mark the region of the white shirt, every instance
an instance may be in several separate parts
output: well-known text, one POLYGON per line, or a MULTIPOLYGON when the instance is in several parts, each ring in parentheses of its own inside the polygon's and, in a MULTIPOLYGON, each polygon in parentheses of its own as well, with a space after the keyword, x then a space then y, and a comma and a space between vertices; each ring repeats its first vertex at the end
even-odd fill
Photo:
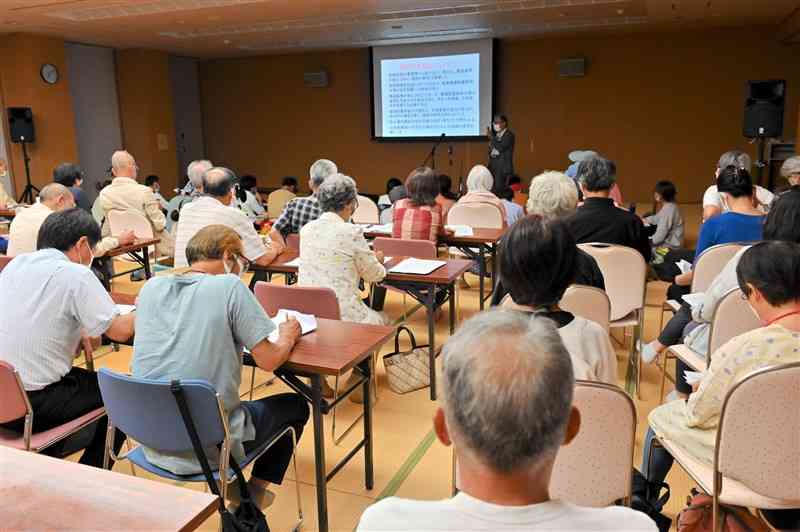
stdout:
MULTIPOLYGON (((705 191, 702 203, 704 208, 709 206, 713 206, 722 209, 723 212, 727 212, 729 209, 726 204, 723 203, 716 185, 712 185, 705 191)), ((774 197, 773 193, 761 186, 755 185, 756 196, 760 204, 758 208, 766 213, 774 197)))
POLYGON ((0 359, 12 364, 17 370, 27 391, 39 390, 59 380, 70 371, 82 331, 93 337, 98 337, 105 333, 119 313, 112 299, 89 268, 72 262, 60 250, 46 249, 19 256, 12 260, 0 274, 0 297, 5 303, 0 306, 0 359))
POLYGON ((576 315, 574 315, 574 319, 566 325, 558 329, 560 335, 573 363, 574 374, 576 379, 617 384, 617 364, 616 355, 610 341, 608 332, 599 324, 576 315))
POLYGON ((479 500, 462 492, 451 499, 436 501, 416 501, 392 497, 382 500, 367 508, 361 518, 357 530, 365 532, 379 531, 412 532, 455 531, 463 532, 486 531, 594 531, 612 530, 617 531, 642 531, 655 532, 657 528, 654 522, 643 513, 624 507, 590 508, 580 507, 561 501, 552 501, 534 505, 513 507, 496 505, 479 500))
POLYGON ((225 205, 213 197, 203 196, 187 204, 181 209, 180 218, 177 229, 175 248, 175 267, 179 268, 189 266, 186 257, 186 247, 189 241, 195 234, 206 226, 219 224, 227 226, 237 232, 242 240, 245 256, 249 261, 254 261, 267 253, 267 249, 261 238, 255 230, 252 223, 242 211, 225 205))
POLYGON ((9 233, 9 242, 7 252, 7 256, 15 256, 36 251, 37 247, 38 233, 41 226, 45 220, 53 211, 43 203, 37 203, 19 211, 10 226, 9 233))

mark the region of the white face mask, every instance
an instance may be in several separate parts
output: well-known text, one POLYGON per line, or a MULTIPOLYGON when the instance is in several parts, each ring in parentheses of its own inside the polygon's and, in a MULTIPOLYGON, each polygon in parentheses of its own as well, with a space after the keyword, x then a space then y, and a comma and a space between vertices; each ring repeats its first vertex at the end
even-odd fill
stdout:
POLYGON ((498 124, 493 124, 493 130, 496 132, 500 132, 501 130, 501 126, 498 124))
MULTIPOLYGON (((246 273, 248 269, 246 264, 245 264, 237 258, 235 260, 238 267, 238 271, 235 275, 241 278, 246 273)), ((225 261, 223 261, 223 266, 226 274, 233 274, 233 268, 225 261)))
POLYGON ((89 247, 89 253, 90 259, 88 263, 89 264, 84 264, 82 260, 82 254, 81 257, 81 264, 87 267, 91 267, 92 264, 94 259, 93 249, 89 246, 88 245, 88 240, 87 242, 87 246, 89 247))

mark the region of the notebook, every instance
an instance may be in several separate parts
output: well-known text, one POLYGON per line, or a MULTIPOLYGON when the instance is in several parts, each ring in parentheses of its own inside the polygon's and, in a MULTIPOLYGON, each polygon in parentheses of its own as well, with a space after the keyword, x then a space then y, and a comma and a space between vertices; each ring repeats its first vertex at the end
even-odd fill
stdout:
POLYGON ((296 258, 283 264, 283 266, 292 267, 297 267, 299 268, 300 263, 300 259, 301 258, 297 257, 296 258))
MULTIPOLYGON (((302 336, 316 330, 318 325, 315 315, 305 314, 292 310, 280 309, 277 314, 272 320, 275 325, 278 326, 287 321, 287 317, 291 316, 297 319, 300 324, 302 336)), ((270 342, 276 342, 279 338, 279 328, 277 328, 270 334, 268 338, 270 342)))
POLYGON ((402 274, 409 274, 426 275, 445 265, 446 261, 432 260, 428 260, 413 258, 407 258, 391 268, 388 272, 402 274))
POLYGON ((705 294, 701 292, 696 293, 692 293, 688 294, 682 296, 682 299, 692 307, 694 308, 700 306, 704 300, 705 294))
POLYGON ((445 228, 454 232, 454 237, 467 237, 475 235, 472 227, 465 225, 446 225, 445 228))
POLYGON ((682 274, 686 274, 688 272, 692 271, 692 264, 689 262, 683 259, 682 259, 675 263, 676 265, 679 269, 682 274))
POLYGON ((133 305, 128 305, 118 304, 116 305, 118 312, 119 310, 120 315, 124 315, 123 316, 135 311, 136 307, 133 305))
POLYGON ((393 223, 382 224, 382 225, 378 224, 368 225, 365 228, 365 232, 371 233, 375 233, 391 235, 393 231, 393 223))

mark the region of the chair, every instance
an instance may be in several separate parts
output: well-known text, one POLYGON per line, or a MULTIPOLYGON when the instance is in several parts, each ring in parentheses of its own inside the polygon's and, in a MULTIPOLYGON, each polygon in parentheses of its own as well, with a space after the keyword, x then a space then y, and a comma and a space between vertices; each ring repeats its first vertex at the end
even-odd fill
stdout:
POLYGON ((300 246, 300 238, 299 234, 295 233, 292 233, 288 235, 285 240, 287 250, 290 250, 299 252, 300 246))
POLYGON ((704 491, 713 497, 713 530, 720 530, 719 504, 727 504, 762 509, 790 509, 800 507, 800 434, 800 417, 792 406, 800 403, 800 361, 788 364, 768 367, 749 374, 729 389, 723 402, 717 431, 713 462, 710 466, 686 452, 674 442, 660 437, 660 442, 665 448, 704 491))
MULTIPOLYGON (((394 256, 410 257, 422 259, 436 259, 438 255, 436 244, 427 240, 406 239, 378 237, 373 240, 373 249, 376 251, 382 251, 385 256, 394 256)), ((403 318, 407 320, 406 305, 407 296, 405 291, 389 286, 388 290, 401 293, 403 297, 403 318)))
MULTIPOLYGON (((749 306, 742 301, 742 291, 738 288, 734 288, 725 294, 720 300, 714 312, 709 332, 708 349, 706 353, 699 353, 684 344, 672 345, 665 351, 664 366, 665 370, 668 357, 679 358, 696 371, 704 371, 710 364, 712 354, 723 345, 734 337, 763 326, 758 317, 749 306)), ((662 372, 661 397, 663 398, 666 376, 666 371, 662 372)))
POLYGON ((609 330, 611 305, 608 295, 602 290, 598 288, 589 286, 575 284, 569 287, 560 301, 559 306, 564 310, 599 324, 607 331, 609 330))
POLYGON ((9 264, 14 257, 12 257, 4 255, 0 255, 0 272, 9 264))
POLYGON ((269 219, 274 219, 279 217, 284 209, 285 205, 290 201, 296 197, 296 195, 290 191, 285 189, 279 189, 270 193, 267 198, 267 211, 269 219))
POLYGON ((640 397, 641 361, 637 353, 637 346, 642 333, 645 303, 647 265, 642 255, 635 249, 619 245, 599 243, 582 243, 579 247, 594 257, 603 275, 606 289, 611 305, 609 328, 622 328, 633 327, 628 374, 634 371, 635 377, 633 384, 636 394, 640 397))
POLYGON ((502 229, 504 221, 502 213, 496 206, 485 203, 456 203, 449 211, 447 217, 447 225, 466 225, 475 228, 479 228, 502 229))
POLYGON ((34 415, 28 396, 24 389, 20 376, 14 367, 6 362, 0 361, 0 424, 13 421, 24 416, 25 420, 23 434, 0 427, 0 445, 37 453, 74 434, 106 415, 105 408, 101 407, 93 410, 66 423, 48 430, 37 432, 32 431, 34 415))
POLYGON ((376 224, 380 223, 380 215, 378 207, 371 199, 365 196, 359 195, 357 196, 358 206, 352 216, 353 222, 359 224, 376 224))
POLYGON ((550 485, 551 496, 580 506, 603 507, 613 505, 616 500, 623 499, 626 505, 630 505, 633 461, 637 416, 635 405, 630 396, 616 386, 598 382, 576 381, 573 405, 580 411, 581 424, 579 433, 569 445, 561 447, 556 458, 550 485))
MULTIPOLYGON (((107 219, 109 224, 109 228, 112 235, 118 235, 129 230, 133 231, 137 239, 150 239, 154 238, 154 233, 153 228, 149 220, 142 214, 136 211, 110 210, 107 214, 107 219)), ((156 263, 162 257, 156 257, 155 246, 148 246, 151 262, 156 263)))
MULTIPOLYGON (((111 457, 128 460, 139 467, 157 476, 179 482, 206 482, 205 475, 177 475, 150 462, 146 457, 142 445, 168 453, 194 452, 192 443, 168 381, 142 379, 113 372, 106 368, 101 368, 98 373, 99 387, 109 416, 108 435, 106 445, 106 462, 111 457), (114 457, 112 447, 114 426, 140 444, 120 458, 114 457)), ((228 468, 230 452, 230 439, 227 416, 222 401, 214 388, 207 382, 199 380, 180 380, 181 385, 201 443, 204 449, 220 446, 220 468, 213 473, 220 486, 221 497, 224 505, 228 485, 235 477, 233 470, 228 468), (226 471, 222 479, 220 471, 226 471)), ((287 434, 291 434, 293 442, 293 457, 299 521, 296 530, 303 519, 296 462, 296 435, 292 427, 288 427, 263 445, 247 454, 240 465, 242 469, 254 461, 287 434)))

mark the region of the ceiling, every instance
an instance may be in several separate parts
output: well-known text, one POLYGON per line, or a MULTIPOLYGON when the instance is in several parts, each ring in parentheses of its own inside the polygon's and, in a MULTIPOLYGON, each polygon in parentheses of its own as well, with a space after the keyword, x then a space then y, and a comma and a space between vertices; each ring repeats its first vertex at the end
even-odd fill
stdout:
POLYGON ((122 48, 152 48, 195 57, 230 57, 315 49, 343 48, 396 43, 487 37, 533 37, 546 34, 668 30, 766 25, 776 26, 776 37, 788 44, 800 43, 800 9, 798 0, 0 0, 0 33, 23 32, 57 36, 72 41, 122 48))

